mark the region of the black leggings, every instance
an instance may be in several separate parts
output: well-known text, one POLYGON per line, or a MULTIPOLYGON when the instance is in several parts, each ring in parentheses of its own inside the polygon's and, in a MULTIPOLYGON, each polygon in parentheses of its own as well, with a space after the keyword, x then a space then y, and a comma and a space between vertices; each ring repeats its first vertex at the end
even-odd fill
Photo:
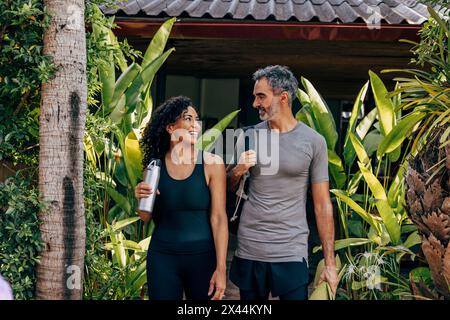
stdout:
MULTIPOLYGON (((279 299, 282 300, 307 300, 308 296, 308 286, 309 285, 305 284, 291 291, 279 295, 279 299)), ((268 300, 269 293, 263 296, 260 296, 257 291, 249 290, 240 290, 240 299, 243 300, 268 300)))
POLYGON ((209 284, 216 265, 216 257, 214 251, 197 254, 167 254, 149 250, 147 257, 147 280, 149 299, 154 300, 183 300, 183 289, 187 300, 209 300, 208 294, 209 284))

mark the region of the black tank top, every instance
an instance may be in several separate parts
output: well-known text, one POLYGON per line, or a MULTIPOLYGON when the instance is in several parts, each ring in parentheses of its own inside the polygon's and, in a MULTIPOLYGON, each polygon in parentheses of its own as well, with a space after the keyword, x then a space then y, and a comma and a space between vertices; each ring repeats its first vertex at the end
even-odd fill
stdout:
MULTIPOLYGON (((156 197, 155 205, 153 216, 155 227, 150 243, 149 250, 167 253, 173 253, 177 254, 181 253, 190 254, 206 252, 214 249, 214 244, 210 220, 210 194, 209 189, 206 183, 204 171, 204 161, 196 164, 192 173, 189 177, 183 180, 176 180, 169 176, 165 160, 162 163, 160 179, 159 185, 160 195, 156 197)), ((200 150, 199 156, 204 154, 200 150)))

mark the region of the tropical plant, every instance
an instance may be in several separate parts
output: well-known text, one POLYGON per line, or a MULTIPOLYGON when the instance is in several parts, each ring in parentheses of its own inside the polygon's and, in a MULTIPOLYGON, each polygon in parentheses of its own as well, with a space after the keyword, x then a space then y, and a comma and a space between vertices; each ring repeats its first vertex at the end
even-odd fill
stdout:
MULTIPOLYGON (((404 255, 416 256, 410 249, 421 241, 403 207, 403 177, 404 167, 394 165, 400 160, 400 164, 404 163, 408 148, 402 152, 399 145, 389 153, 379 154, 375 152, 378 141, 391 132, 398 122, 400 115, 396 108, 400 102, 398 97, 386 98, 387 90, 380 78, 374 72, 369 72, 370 79, 360 91, 355 101, 344 142, 343 160, 334 152, 337 136, 333 118, 324 100, 307 79, 302 78, 301 81, 306 91, 299 90, 297 95, 303 107, 295 116, 322 134, 327 142, 332 191, 336 197, 343 239, 335 240, 335 251, 345 250, 346 255, 343 270, 348 270, 349 266, 357 266, 367 263, 360 259, 355 259, 354 253, 360 252, 392 260, 398 266, 404 255), (358 122, 357 116, 370 86, 374 95, 376 107, 358 122), (397 169, 394 178, 390 178, 393 169, 397 169)), ((378 297, 367 293, 361 294, 361 289, 367 289, 367 286, 355 289, 354 278, 346 277, 347 282, 352 279, 352 283, 347 283, 348 295, 354 298, 369 296, 373 298, 378 297)), ((379 279, 392 285, 392 279, 398 284, 402 281, 398 268, 391 268, 394 273, 391 277, 384 276, 379 279)), ((313 253, 322 250, 320 246, 313 249, 313 253)), ((359 279, 361 285, 366 283, 359 279)))
POLYGON ((146 255, 151 236, 148 237, 138 242, 127 240, 121 231, 121 229, 139 220, 139 217, 133 217, 116 222, 111 225, 108 224, 104 232, 104 236, 108 238, 110 242, 105 243, 104 248, 112 253, 113 266, 119 269, 125 275, 123 283, 120 290, 116 290, 114 298, 116 299, 133 298, 139 298, 141 295, 141 289, 146 282, 146 255))
POLYGON ((411 218, 419 229, 423 237, 422 250, 429 264, 435 286, 439 293, 445 297, 450 299, 450 182, 449 178, 450 160, 450 142, 449 138, 450 130, 449 124, 450 120, 450 46, 449 42, 450 30, 450 13, 448 9, 440 15, 429 6, 430 18, 424 25, 420 32, 420 43, 414 43, 413 52, 416 58, 412 61, 424 69, 385 70, 384 72, 400 71, 411 77, 395 78, 399 82, 397 89, 389 95, 401 95, 402 102, 399 109, 409 112, 394 130, 382 140, 378 149, 378 153, 388 152, 398 146, 407 138, 413 142, 406 172, 406 208, 411 218))
POLYGON ((12 286, 15 299, 32 299, 34 296, 36 281, 36 267, 39 261, 39 252, 43 245, 39 231, 39 222, 37 212, 45 206, 39 199, 37 188, 33 184, 31 179, 19 171, 16 175, 9 178, 0 186, 0 273, 8 279, 12 286))
MULTIPOLYGON (((141 66, 136 61, 128 65, 123 53, 112 31, 104 25, 92 24, 93 34, 97 41, 111 48, 110 57, 96 68, 100 85, 101 102, 88 116, 87 125, 84 142, 86 157, 98 177, 105 184, 99 198, 103 199, 104 205, 99 214, 99 220, 104 227, 116 220, 135 216, 136 202, 134 198, 134 188, 140 179, 142 170, 141 162, 142 158, 140 153, 138 140, 141 135, 141 130, 149 121, 152 109, 152 99, 150 95, 150 88, 157 71, 174 49, 164 50, 175 19, 170 19, 163 24, 150 43, 143 57, 141 66), (116 65, 122 71, 116 81, 116 65)), ((143 233, 133 226, 129 226, 126 233, 136 240, 148 234, 148 230, 143 233)))
MULTIPOLYGON (((19 179, 8 180, 8 188, 3 188, 5 184, 0 184, 3 189, 20 190, 21 197, 32 199, 36 193, 35 186, 37 179, 37 168, 39 152, 39 124, 41 92, 38 88, 55 75, 55 69, 50 57, 45 55, 43 51, 43 37, 44 31, 49 25, 50 17, 43 4, 43 0, 9 0, 0 2, 0 139, 0 164, 8 174, 13 174, 19 168, 27 167, 21 173, 22 179, 28 183, 24 186, 19 179)), ((110 50, 95 40, 89 26, 84 34, 87 42, 87 68, 89 100, 93 100, 97 86, 92 72, 102 61, 110 50)), ((14 290, 16 298, 35 298, 32 288, 35 288, 36 277, 31 274, 36 272, 25 267, 30 276, 23 274, 20 282, 15 274, 10 273, 14 278, 7 279, 18 284, 14 290)), ((112 3, 112 0, 90 0, 85 2, 85 15, 87 27, 94 21, 101 25, 109 25, 105 18, 93 13, 98 11, 97 5, 112 3)), ((21 239, 20 248, 33 253, 35 249, 34 237, 25 236, 21 239)), ((37 215, 38 206, 28 205, 28 214, 30 219, 37 215)), ((126 42, 120 42, 120 47, 127 57, 134 53, 127 48, 126 42)), ((0 223, 0 233, 5 235, 10 234, 4 229, 6 225, 0 223)), ((33 230, 33 235, 40 238, 40 230, 33 230)), ((25 229, 31 224, 23 224, 25 229)), ((2 262, 2 267, 9 267, 2 262)))

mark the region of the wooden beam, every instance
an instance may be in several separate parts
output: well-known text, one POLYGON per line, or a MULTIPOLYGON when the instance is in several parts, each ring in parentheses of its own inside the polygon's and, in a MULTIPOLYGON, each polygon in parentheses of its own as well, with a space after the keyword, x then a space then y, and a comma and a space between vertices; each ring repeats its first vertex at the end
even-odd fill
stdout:
MULTIPOLYGON (((422 25, 394 24, 381 24, 378 29, 370 29, 366 23, 349 23, 345 24, 325 23, 259 22, 214 21, 208 20, 200 21, 180 20, 174 25, 171 35, 172 39, 223 39, 274 40, 316 40, 339 41, 386 41, 390 42, 402 39, 418 40, 417 32, 422 25)), ((123 36, 135 36, 151 39, 161 25, 162 19, 126 17, 116 17, 115 22, 120 28, 114 32, 123 36)))

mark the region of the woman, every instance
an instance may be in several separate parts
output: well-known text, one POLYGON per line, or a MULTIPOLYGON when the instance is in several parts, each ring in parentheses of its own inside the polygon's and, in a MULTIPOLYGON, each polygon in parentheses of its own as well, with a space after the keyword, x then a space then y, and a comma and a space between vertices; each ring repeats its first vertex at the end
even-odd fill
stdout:
MULTIPOLYGON (((147 256, 147 280, 150 300, 182 300, 184 291, 187 300, 206 300, 214 293, 212 299, 219 300, 223 298, 226 285, 226 260, 228 237, 227 217, 225 209, 226 175, 223 161, 220 157, 194 148, 200 130, 197 113, 189 98, 181 96, 169 99, 156 109, 149 125, 145 128, 141 144, 144 154, 143 165, 146 166, 154 158, 161 159, 161 168, 160 179, 153 213, 139 212, 140 218, 146 222, 153 218, 155 225, 147 256)), ((141 182, 136 186, 135 195, 137 199, 148 197, 153 191, 148 184, 141 182)))

